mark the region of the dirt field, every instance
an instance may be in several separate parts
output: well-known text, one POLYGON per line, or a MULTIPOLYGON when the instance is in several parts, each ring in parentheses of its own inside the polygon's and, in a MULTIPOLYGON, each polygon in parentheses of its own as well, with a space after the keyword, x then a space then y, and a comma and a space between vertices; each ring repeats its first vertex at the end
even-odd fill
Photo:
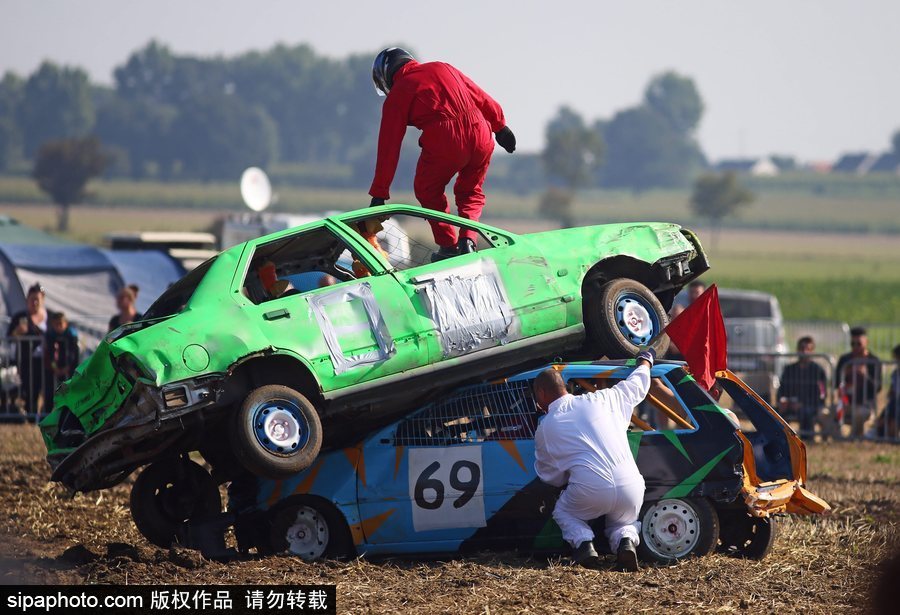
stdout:
POLYGON ((134 529, 127 506, 129 483, 108 491, 69 498, 61 487, 48 483, 49 470, 42 457, 43 448, 35 426, 0 425, 0 494, 3 504, 0 514, 0 583, 131 583, 135 584, 306 583, 336 583, 339 612, 497 612, 640 612, 667 609, 684 612, 863 612, 881 561, 900 546, 900 446, 869 443, 810 445, 810 489, 830 502, 836 512, 828 518, 784 518, 774 551, 762 562, 744 561, 718 555, 686 562, 670 567, 646 567, 632 576, 610 570, 590 571, 571 567, 566 557, 547 559, 512 553, 490 554, 469 558, 434 560, 395 559, 308 564, 293 558, 280 556, 225 563, 208 562, 191 551, 175 548, 166 552, 150 545, 134 529))

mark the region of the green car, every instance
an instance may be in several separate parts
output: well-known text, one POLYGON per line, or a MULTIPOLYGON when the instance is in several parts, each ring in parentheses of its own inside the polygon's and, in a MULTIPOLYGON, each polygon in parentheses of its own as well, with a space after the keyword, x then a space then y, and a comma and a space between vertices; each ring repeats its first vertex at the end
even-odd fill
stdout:
POLYGON ((663 351, 668 339, 660 335, 676 292, 708 269, 708 262, 694 233, 670 223, 612 224, 520 235, 458 217, 404 205, 388 205, 345 213, 237 245, 199 266, 161 295, 141 321, 117 328, 56 392, 53 411, 40 423, 55 481, 82 492, 115 485, 144 463, 197 450, 214 465, 229 459, 257 476, 282 479, 310 466, 322 446, 337 447, 397 418, 411 404, 466 382, 553 359, 630 357, 647 342, 663 351), (430 229, 441 224, 477 234, 477 251, 438 260, 430 229), (378 238, 371 234, 390 218, 378 238))

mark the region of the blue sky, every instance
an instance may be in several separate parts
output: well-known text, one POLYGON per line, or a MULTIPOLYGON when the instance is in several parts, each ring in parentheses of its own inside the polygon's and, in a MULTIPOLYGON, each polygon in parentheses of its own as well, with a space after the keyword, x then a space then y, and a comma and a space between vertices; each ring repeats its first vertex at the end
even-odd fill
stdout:
POLYGON ((85 67, 96 81, 111 83, 112 68, 153 37, 179 52, 203 55, 227 54, 305 41, 329 56, 376 49, 390 42, 403 41, 416 49, 422 60, 445 60, 464 70, 501 102, 524 150, 541 148, 545 123, 560 105, 568 104, 592 120, 638 102, 649 78, 670 68, 694 78, 707 105, 698 137, 711 158, 786 152, 806 160, 832 159, 845 150, 887 149, 891 133, 900 126, 900 2, 889 0, 808 0, 732 2, 722 0, 566 1, 345 2, 174 0, 134 1, 0 0, 0 70, 28 74, 44 59, 85 67))

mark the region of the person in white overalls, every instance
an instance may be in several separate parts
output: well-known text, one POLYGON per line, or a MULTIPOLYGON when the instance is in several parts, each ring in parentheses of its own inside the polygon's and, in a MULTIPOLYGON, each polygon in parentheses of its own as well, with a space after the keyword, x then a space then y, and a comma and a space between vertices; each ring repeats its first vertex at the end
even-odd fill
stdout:
POLYGON ((640 543, 638 518, 643 501, 645 485, 631 452, 627 438, 627 429, 634 409, 647 395, 650 385, 650 370, 656 355, 652 348, 637 354, 637 367, 628 378, 610 388, 577 396, 568 393, 559 371, 548 368, 536 378, 534 385, 535 400, 540 411, 546 413, 535 434, 535 470, 541 480, 553 486, 566 486, 553 510, 553 517, 561 529, 563 537, 573 548, 575 562, 588 567, 596 567, 600 560, 593 544, 594 534, 587 522, 602 516, 606 517, 605 535, 621 569, 634 571, 638 569, 636 546, 640 543))

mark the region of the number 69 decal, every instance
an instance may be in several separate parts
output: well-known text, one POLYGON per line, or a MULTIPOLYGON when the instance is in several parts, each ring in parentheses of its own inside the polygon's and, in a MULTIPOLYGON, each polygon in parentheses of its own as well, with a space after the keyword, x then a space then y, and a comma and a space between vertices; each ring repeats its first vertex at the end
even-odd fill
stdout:
POLYGON ((453 528, 483 527, 485 523, 483 495, 483 477, 480 445, 444 448, 409 448, 409 489, 414 529, 418 531, 453 528))

